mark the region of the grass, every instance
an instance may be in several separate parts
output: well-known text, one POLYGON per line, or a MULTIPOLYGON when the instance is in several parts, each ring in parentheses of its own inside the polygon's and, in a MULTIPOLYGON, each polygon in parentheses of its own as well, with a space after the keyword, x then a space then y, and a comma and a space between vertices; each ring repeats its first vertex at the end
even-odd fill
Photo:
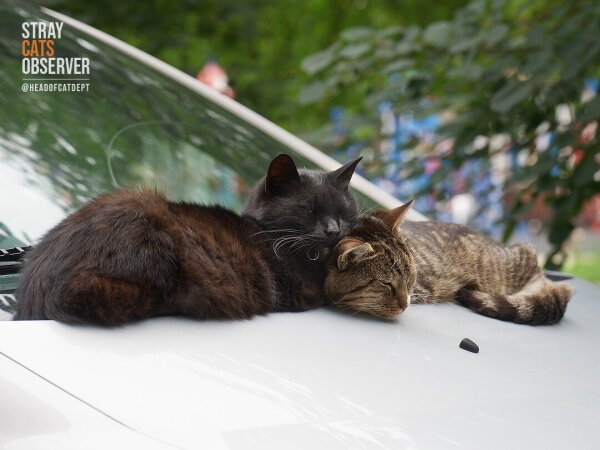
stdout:
POLYGON ((570 273, 584 279, 600 284, 600 251, 595 253, 583 252, 577 252, 570 255, 563 269, 565 272, 570 273))

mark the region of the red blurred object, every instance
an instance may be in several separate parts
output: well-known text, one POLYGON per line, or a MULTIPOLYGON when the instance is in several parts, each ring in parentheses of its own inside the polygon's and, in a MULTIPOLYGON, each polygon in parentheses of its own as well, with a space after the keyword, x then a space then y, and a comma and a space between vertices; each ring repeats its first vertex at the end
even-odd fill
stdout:
POLYGON ((235 93, 233 89, 229 84, 228 76, 224 69, 217 63, 212 61, 206 63, 198 73, 196 77, 199 81, 225 95, 231 98, 235 98, 235 93))
POLYGON ((588 227, 596 232, 600 232, 600 194, 597 194, 589 200, 584 206, 581 215, 581 221, 583 225, 588 227))
MULTIPOLYGON (((592 197, 584 204, 580 213, 574 221, 574 224, 595 232, 600 232, 600 193, 592 197)), ((546 203, 546 197, 544 193, 537 197, 529 211, 520 217, 526 220, 537 219, 543 222, 549 222, 552 218, 552 210, 546 203)), ((510 194, 506 196, 506 203, 511 204, 514 199, 514 194, 510 194)))

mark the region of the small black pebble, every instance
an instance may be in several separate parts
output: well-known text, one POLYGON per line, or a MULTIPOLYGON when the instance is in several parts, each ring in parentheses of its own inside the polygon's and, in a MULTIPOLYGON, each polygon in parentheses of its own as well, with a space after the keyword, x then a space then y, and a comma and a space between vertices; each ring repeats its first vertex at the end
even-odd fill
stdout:
POLYGON ((464 338, 460 343, 459 347, 470 352, 477 353, 479 352, 479 348, 477 344, 476 344, 471 340, 467 338, 464 338))

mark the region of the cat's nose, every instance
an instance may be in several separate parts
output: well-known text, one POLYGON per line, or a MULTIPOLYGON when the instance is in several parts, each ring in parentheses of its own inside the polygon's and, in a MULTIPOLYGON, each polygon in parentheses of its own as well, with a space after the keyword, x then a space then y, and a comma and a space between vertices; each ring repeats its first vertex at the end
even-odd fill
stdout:
POLYGON ((329 219, 325 227, 325 231, 328 236, 330 236, 339 235, 340 229, 339 224, 333 219, 329 219))
POLYGON ((409 307, 411 303, 411 295, 407 295, 405 296, 401 296, 399 300, 399 305, 402 311, 403 311, 409 307))

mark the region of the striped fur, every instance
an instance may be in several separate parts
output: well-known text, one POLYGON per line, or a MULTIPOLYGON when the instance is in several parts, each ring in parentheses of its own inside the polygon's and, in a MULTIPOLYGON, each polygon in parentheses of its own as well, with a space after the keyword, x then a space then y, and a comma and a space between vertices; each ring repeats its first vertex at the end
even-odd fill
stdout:
POLYGON ((405 309, 409 303, 434 303, 457 302, 480 314, 501 320, 531 325, 552 324, 558 322, 563 316, 572 293, 571 287, 563 283, 554 283, 545 278, 538 264, 535 249, 528 245, 505 246, 467 227, 437 222, 401 222, 409 206, 387 212, 380 211, 361 219, 348 236, 338 244, 327 267, 326 292, 332 305, 339 308, 365 312, 386 318, 394 318, 405 309), (355 248, 367 242, 373 251, 357 258, 352 256, 355 248), (339 259, 347 259, 351 262, 342 270, 339 259), (353 242, 350 249, 346 242, 353 242))

